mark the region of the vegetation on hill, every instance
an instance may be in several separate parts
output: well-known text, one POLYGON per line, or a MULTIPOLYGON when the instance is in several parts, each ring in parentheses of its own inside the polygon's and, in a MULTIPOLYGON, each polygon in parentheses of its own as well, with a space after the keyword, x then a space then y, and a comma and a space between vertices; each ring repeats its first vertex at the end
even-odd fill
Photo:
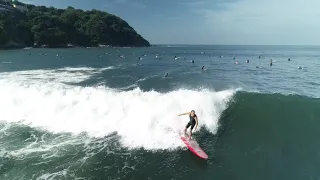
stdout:
MULTIPOLYGON (((32 46, 61 47, 66 47, 71 44, 75 46, 97 46, 102 45, 135 47, 136 46, 150 46, 149 42, 136 32, 127 22, 116 16, 108 13, 96 10, 85 11, 71 7, 64 9, 58 9, 51 7, 28 5, 15 1, 16 8, 20 6, 26 9, 14 10, 7 8, 7 10, 0 10, 0 47, 4 48, 32 46)), ((4 4, 0 8, 4 9, 4 4)))

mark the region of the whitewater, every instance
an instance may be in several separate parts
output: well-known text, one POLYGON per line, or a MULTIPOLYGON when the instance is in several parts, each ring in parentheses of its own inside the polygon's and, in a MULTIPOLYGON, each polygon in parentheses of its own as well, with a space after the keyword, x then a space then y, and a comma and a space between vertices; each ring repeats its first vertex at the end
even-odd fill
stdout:
POLYGON ((207 129, 210 133, 215 134, 219 127, 219 118, 221 114, 227 107, 234 94, 237 90, 231 89, 220 91, 216 91, 209 89, 192 89, 178 88, 172 91, 164 92, 158 92, 154 90, 148 91, 144 91, 138 88, 126 91, 121 90, 104 86, 87 86, 87 87, 76 85, 69 83, 78 83, 88 79, 97 74, 116 68, 112 66, 102 68, 82 67, 68 67, 57 69, 28 70, 11 72, 0 73, 0 107, 1 111, 0 116, 0 121, 8 123, 16 123, 25 125, 47 131, 53 133, 70 133, 74 136, 85 133, 90 138, 102 138, 115 133, 120 137, 120 144, 124 147, 131 149, 137 148, 141 148, 149 150, 168 149, 174 149, 183 146, 178 134, 182 131, 189 120, 187 116, 178 117, 177 115, 194 109, 199 118, 199 127, 196 132, 203 128, 207 129))

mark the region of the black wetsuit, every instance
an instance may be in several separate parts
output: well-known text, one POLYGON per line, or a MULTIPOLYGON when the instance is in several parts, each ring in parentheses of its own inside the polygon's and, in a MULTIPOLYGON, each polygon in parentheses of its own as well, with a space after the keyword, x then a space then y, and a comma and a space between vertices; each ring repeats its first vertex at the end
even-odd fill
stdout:
POLYGON ((193 116, 189 115, 190 120, 186 126, 186 130, 187 129, 191 126, 191 131, 193 129, 196 123, 195 117, 197 117, 196 114, 192 117, 193 116))

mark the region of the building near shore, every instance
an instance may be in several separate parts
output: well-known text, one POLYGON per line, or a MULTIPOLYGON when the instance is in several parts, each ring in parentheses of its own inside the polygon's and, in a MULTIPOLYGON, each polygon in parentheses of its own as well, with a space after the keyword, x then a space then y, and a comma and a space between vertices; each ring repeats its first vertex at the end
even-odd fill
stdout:
POLYGON ((21 11, 27 11, 28 10, 26 6, 13 4, 13 7, 21 11))
MULTIPOLYGON (((19 5, 19 3, 15 3, 15 0, 0 0, 0 6, 1 4, 7 6, 7 8, 9 8, 8 6, 12 7, 20 11, 26 11, 28 10, 26 6, 22 5, 19 5)), ((3 6, 2 8, 4 8, 3 6)))

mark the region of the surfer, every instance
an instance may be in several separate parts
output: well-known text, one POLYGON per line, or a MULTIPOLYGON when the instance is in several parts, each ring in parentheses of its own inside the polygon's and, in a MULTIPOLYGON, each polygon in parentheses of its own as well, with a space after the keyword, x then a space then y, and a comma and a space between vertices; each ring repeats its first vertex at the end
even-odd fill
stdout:
POLYGON ((189 119, 190 119, 184 130, 185 135, 187 130, 191 125, 189 140, 191 139, 192 135, 192 131, 194 127, 195 126, 196 126, 195 129, 196 131, 198 124, 198 120, 197 115, 196 115, 194 110, 190 111, 192 112, 189 112, 178 115, 179 116, 185 115, 189 115, 189 119))

